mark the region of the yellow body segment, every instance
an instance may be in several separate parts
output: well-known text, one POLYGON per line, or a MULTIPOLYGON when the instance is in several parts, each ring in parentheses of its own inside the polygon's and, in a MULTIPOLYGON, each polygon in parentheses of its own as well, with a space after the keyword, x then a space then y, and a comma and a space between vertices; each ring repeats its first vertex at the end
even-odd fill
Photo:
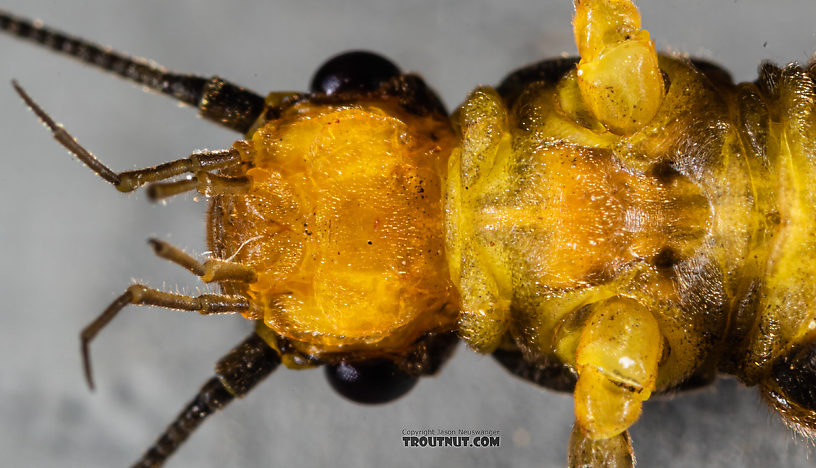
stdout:
POLYGON ((401 109, 396 102, 356 102, 352 104, 318 104, 307 102, 293 105, 280 117, 257 129, 248 141, 239 141, 234 147, 251 167, 246 173, 253 185, 248 195, 229 198, 228 211, 221 216, 226 244, 233 246, 232 259, 255 269, 258 279, 247 287, 253 309, 250 314, 259 318, 278 335, 300 343, 304 350, 316 355, 377 344, 379 349, 400 349, 427 331, 451 329, 458 300, 446 268, 442 230, 441 187, 451 135, 447 122, 439 118, 415 116, 401 109))
MULTIPOLYGON (((577 376, 575 461, 594 457, 600 451, 625 450, 625 430, 637 420, 643 403, 651 394, 709 379, 718 371, 732 373, 748 384, 762 383, 775 392, 771 364, 813 334, 816 324, 816 196, 810 186, 816 177, 816 133, 813 74, 796 67, 766 67, 757 84, 734 85, 725 74, 702 63, 699 69, 686 59, 657 55, 631 1, 576 1, 575 33, 582 59, 576 69, 548 78, 543 67, 517 76, 542 76, 521 86, 477 89, 452 117, 461 141, 451 156, 446 197, 447 256, 462 298, 461 335, 475 348, 486 353, 499 347, 517 349, 528 361, 545 365, 557 361, 577 376)), ((771 402, 798 427, 814 419, 811 411, 771 402)), ((608 459, 623 456, 609 451, 608 459)))
POLYGON ((801 70, 789 67, 775 77, 778 83, 774 93, 766 98, 770 127, 767 143, 776 197, 772 220, 776 224, 773 234, 773 242, 766 247, 767 262, 762 300, 757 310, 758 317, 749 333, 749 342, 744 371, 749 382, 755 382, 762 373, 765 363, 773 360, 816 328, 816 235, 816 193, 813 189, 813 182, 816 178, 816 107, 813 78, 801 70))

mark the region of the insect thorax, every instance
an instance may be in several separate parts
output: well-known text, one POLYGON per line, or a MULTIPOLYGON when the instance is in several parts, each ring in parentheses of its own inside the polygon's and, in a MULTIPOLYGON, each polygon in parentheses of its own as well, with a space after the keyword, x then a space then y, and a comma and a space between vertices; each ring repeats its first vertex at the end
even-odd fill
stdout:
MULTIPOLYGON (((611 307, 622 299, 650 311, 656 321, 654 333, 637 339, 662 341, 656 385, 658 390, 675 386, 703 367, 721 368, 749 381, 814 320, 806 302, 816 303, 816 290, 808 276, 816 260, 807 233, 814 232, 812 196, 803 189, 814 172, 811 96, 812 82, 800 69, 778 70, 763 83, 734 85, 716 70, 698 70, 686 60, 662 56, 658 60, 668 88, 661 106, 650 123, 631 135, 616 135, 595 119, 580 97, 575 69, 557 77, 535 76, 521 88, 513 76, 503 96, 488 87, 475 91, 454 117, 464 143, 453 154, 449 168, 447 236, 451 270, 463 294, 462 334, 474 347, 488 351, 500 345, 508 332, 527 359, 556 359, 574 368, 580 339, 605 328, 614 342, 613 326, 597 324, 596 307, 611 307), (780 317, 779 306, 794 307, 793 320, 780 317)), ((637 355, 639 343, 617 343, 608 349, 626 349, 627 356, 637 355)), ((647 385, 649 376, 632 377, 637 385, 647 385)), ((627 383, 626 370, 620 370, 619 381, 627 383)))

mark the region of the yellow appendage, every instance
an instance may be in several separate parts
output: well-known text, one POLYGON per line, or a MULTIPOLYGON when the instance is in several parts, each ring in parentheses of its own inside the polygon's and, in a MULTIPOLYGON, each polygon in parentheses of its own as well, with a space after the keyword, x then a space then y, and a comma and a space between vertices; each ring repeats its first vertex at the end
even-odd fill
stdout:
POLYGON ((609 131, 621 135, 631 135, 648 123, 657 113, 665 94, 664 78, 659 68, 656 51, 647 31, 641 29, 640 15, 635 6, 628 0, 576 0, 576 15, 574 21, 574 33, 581 60, 578 67, 578 83, 584 100, 594 115, 609 131))
POLYGON ((594 439, 603 439, 615 436, 625 430, 637 420, 641 413, 642 401, 647 400, 654 389, 663 340, 657 321, 649 311, 633 299, 613 298, 593 305, 590 317, 581 335, 575 357, 579 377, 574 394, 576 417, 581 427, 594 439))

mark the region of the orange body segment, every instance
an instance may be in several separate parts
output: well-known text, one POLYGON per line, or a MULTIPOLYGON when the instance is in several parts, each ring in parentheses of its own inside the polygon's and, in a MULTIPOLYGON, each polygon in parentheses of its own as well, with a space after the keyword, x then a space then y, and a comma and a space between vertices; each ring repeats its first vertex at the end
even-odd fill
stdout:
POLYGON ((253 183, 249 194, 230 198, 229 211, 221 217, 225 242, 232 247, 235 261, 253 267, 259 279, 248 288, 256 316, 280 336, 320 347, 322 352, 379 342, 409 342, 428 330, 451 328, 457 301, 445 264, 441 201, 441 182, 452 136, 447 121, 428 116, 420 117, 404 111, 394 102, 359 102, 352 105, 297 103, 280 117, 259 128, 248 141, 237 142, 235 147, 252 167, 246 173, 253 183))

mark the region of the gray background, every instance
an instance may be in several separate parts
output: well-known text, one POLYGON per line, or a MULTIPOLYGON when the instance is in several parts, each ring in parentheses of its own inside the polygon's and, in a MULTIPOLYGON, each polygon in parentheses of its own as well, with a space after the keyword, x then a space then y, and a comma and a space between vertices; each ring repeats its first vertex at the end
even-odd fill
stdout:
MULTIPOLYGON (((149 308, 128 308, 93 344, 98 391, 89 394, 81 374, 77 334, 135 278, 157 287, 195 293, 201 286, 185 272, 152 256, 144 240, 156 235, 192 252, 203 253, 203 201, 181 196, 164 206, 149 204, 141 193, 123 197, 65 154, 19 101, 7 83, 14 76, 50 112, 114 170, 146 166, 187 155, 191 150, 227 147, 237 136, 194 117, 194 112, 115 79, 25 44, 0 36, 0 139, 3 154, 0 172, 0 298, 0 466, 123 466, 138 456, 211 374, 213 362, 248 332, 249 324, 234 317, 210 317, 149 308)), ((73 2, 8 0, 5 8, 72 33, 157 62, 178 71, 217 74, 261 92, 306 88, 312 73, 326 57, 350 48, 371 48, 385 53, 406 69, 420 71, 453 108, 475 85, 495 83, 511 70, 544 57, 573 52, 570 1, 399 1, 354 0, 329 4, 310 0, 266 2, 136 1, 87 0, 73 2)), ((563 466, 572 418, 572 398, 543 391, 506 374, 488 357, 477 356, 463 346, 438 378, 424 380, 409 396, 388 407, 358 407, 333 395, 319 372, 279 371, 247 397, 208 421, 177 454, 171 466, 563 466), (501 430, 502 446, 496 449, 412 449, 400 447, 402 429, 471 428, 501 430)), ((632 433, 641 466, 812 466, 814 451, 787 432, 753 392, 725 379, 715 387, 671 400, 650 402, 632 433)), ((639 1, 646 25, 661 48, 688 52, 722 63, 740 80, 752 79, 760 59, 805 60, 816 48, 816 4, 812 0, 659 2, 639 1)))

